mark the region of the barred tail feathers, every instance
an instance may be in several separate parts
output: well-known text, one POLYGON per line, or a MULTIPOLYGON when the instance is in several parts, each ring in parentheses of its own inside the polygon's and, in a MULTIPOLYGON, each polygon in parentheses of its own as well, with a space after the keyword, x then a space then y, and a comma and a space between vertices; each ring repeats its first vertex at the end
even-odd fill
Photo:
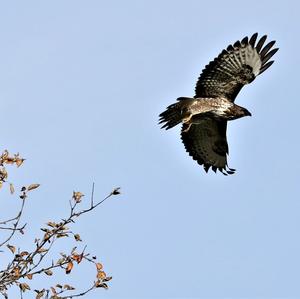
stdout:
POLYGON ((167 130, 177 125, 182 122, 182 120, 188 116, 188 108, 193 101, 195 101, 195 99, 193 98, 181 97, 177 99, 178 102, 171 105, 167 107, 167 109, 159 115, 159 124, 163 124, 164 125, 160 128, 164 128, 167 130))

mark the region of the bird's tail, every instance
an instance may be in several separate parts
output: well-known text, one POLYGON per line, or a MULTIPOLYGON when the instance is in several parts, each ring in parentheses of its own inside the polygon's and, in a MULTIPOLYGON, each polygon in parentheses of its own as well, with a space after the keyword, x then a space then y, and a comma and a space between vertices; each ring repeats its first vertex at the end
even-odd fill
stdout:
POLYGON ((175 126, 183 121, 183 119, 187 117, 189 113, 188 112, 188 108, 192 101, 196 100, 192 98, 181 97, 177 99, 178 102, 171 105, 167 107, 167 109, 159 115, 159 124, 163 124, 164 125, 160 128, 164 128, 167 130, 175 126))

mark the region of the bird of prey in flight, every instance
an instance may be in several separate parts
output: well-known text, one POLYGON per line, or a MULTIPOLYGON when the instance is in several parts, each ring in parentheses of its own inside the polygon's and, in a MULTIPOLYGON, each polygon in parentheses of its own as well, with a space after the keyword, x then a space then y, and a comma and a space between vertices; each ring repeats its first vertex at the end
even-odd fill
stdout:
POLYGON ((265 45, 266 35, 262 36, 257 42, 258 33, 254 33, 250 38, 246 37, 223 50, 219 55, 204 68, 196 84, 194 98, 179 97, 175 103, 167 107, 165 111, 160 114, 160 122, 166 130, 182 122, 181 138, 186 150, 193 159, 203 166, 206 172, 211 168, 215 172, 218 170, 226 175, 235 173, 235 169, 229 168, 227 163, 228 147, 226 133, 228 121, 251 115, 248 110, 234 103, 236 97, 243 86, 250 83, 258 76, 271 66, 274 61, 269 61, 272 56, 278 51, 278 48, 273 48, 275 41, 271 41, 265 45))

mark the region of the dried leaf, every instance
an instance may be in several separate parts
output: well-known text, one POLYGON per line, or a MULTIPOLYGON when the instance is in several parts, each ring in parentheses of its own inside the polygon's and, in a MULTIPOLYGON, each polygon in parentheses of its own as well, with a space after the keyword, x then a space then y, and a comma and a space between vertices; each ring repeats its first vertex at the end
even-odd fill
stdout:
POLYGON ((58 288, 61 288, 62 290, 63 286, 59 284, 56 284, 57 289, 58 288))
POLYGON ((25 276, 30 280, 32 280, 33 276, 34 275, 30 273, 25 276))
POLYGON ((65 284, 63 288, 67 290, 74 290, 75 288, 73 286, 66 284, 65 284))
POLYGON ((103 288, 108 289, 108 285, 107 284, 100 281, 96 281, 95 283, 95 287, 98 288, 103 288))
POLYGON ((26 159, 19 158, 18 159, 17 158, 15 162, 18 168, 19 167, 23 164, 23 163, 25 160, 26 159))
POLYGON ((2 181, 6 181, 5 180, 8 176, 8 174, 5 168, 6 167, 2 167, 0 170, 0 176, 2 181))
POLYGON ((36 299, 39 299, 43 297, 45 292, 45 289, 44 289, 40 291, 39 290, 35 290, 36 293, 37 291, 36 299))
POLYGON ((82 241, 82 240, 79 234, 75 234, 74 237, 76 241, 82 241))
POLYGON ((79 254, 81 255, 75 254, 74 253, 72 257, 78 264, 82 261, 83 257, 83 253, 79 254))
POLYGON ((0 189, 1 189, 3 185, 3 181, 0 181, 0 189))
POLYGON ((60 265, 64 263, 65 262, 65 258, 61 258, 55 263, 58 265, 60 265))
POLYGON ((8 247, 10 251, 14 254, 16 250, 15 246, 14 246, 7 244, 6 246, 8 247))
POLYGON ((107 282, 111 280, 112 278, 112 276, 108 276, 110 277, 107 277, 102 280, 103 282, 107 282))
POLYGON ((39 184, 32 184, 28 186, 27 190, 30 191, 35 189, 39 187, 41 185, 39 184))
POLYGON ((12 195, 15 191, 14 187, 12 183, 10 183, 10 192, 12 195))
POLYGON ((57 295, 57 293, 54 287, 50 287, 51 291, 52 291, 53 295, 57 295))
POLYGON ((80 192, 77 192, 73 191, 73 197, 72 197, 76 203, 77 203, 81 202, 81 198, 85 195, 80 192))
POLYGON ((39 248, 37 251, 37 253, 43 253, 48 251, 48 249, 43 248, 39 248))
POLYGON ((27 251, 22 251, 20 254, 22 257, 25 256, 29 255, 29 252, 27 251))
POLYGON ((102 270, 103 269, 103 265, 102 264, 98 262, 97 264, 96 262, 96 267, 98 271, 102 270))
POLYGON ((8 157, 4 159, 3 163, 7 164, 11 164, 15 163, 15 159, 11 157, 8 157))
POLYGON ((3 158, 9 156, 9 153, 7 149, 5 149, 2 154, 2 156, 3 158))
POLYGON ((73 263, 71 260, 67 265, 66 270, 66 274, 69 274, 71 271, 73 267, 73 263))
POLYGON ((49 276, 52 276, 53 274, 53 272, 49 269, 47 270, 45 270, 44 273, 49 276))
POLYGON ((57 238, 68 237, 69 235, 65 233, 61 233, 56 235, 57 238))
POLYGON ((47 221, 47 225, 54 228, 58 225, 54 222, 49 221, 48 223, 47 221))
POLYGON ((46 233, 45 232, 43 239, 43 241, 46 241, 50 239, 51 235, 52 234, 46 233))
POLYGON ((15 267, 14 269, 13 267, 13 275, 16 277, 14 278, 19 278, 20 274, 20 270, 19 267, 15 267))
POLYGON ((19 286, 23 293, 24 292, 27 290, 30 290, 30 288, 28 284, 26 283, 20 283, 19 286))
POLYGON ((98 271, 97 276, 98 279, 102 280, 106 278, 106 273, 103 271, 98 271))

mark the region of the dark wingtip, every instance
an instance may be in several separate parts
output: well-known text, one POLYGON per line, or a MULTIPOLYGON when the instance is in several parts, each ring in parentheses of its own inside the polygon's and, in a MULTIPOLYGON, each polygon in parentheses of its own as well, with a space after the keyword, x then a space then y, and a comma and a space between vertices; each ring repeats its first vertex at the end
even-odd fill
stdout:
POLYGON ((266 45, 264 47, 261 51, 260 53, 261 57, 264 57, 267 53, 272 47, 275 43, 276 41, 274 41, 274 40, 270 42, 266 45))
POLYGON ((208 172, 211 166, 212 172, 213 170, 216 174, 217 170, 218 170, 224 175, 226 176, 234 174, 236 171, 236 169, 230 168, 225 166, 224 168, 220 167, 212 166, 213 165, 204 164, 203 167, 206 173, 208 173, 208 172))
POLYGON ((224 175, 226 172, 226 175, 231 175, 235 173, 236 171, 236 169, 230 168, 226 165, 224 168, 219 168, 219 169, 224 175))
POLYGON ((169 129, 171 128, 169 127, 165 124, 166 125, 161 126, 160 129, 170 130, 169 129))
POLYGON ((227 47, 227 51, 233 51, 234 49, 232 45, 230 45, 227 47))
POLYGON ((211 166, 212 165, 204 164, 204 167, 203 165, 205 172, 206 170, 206 174, 207 173, 209 169, 211 166))
POLYGON ((267 35, 263 35, 258 42, 256 48, 257 52, 259 53, 263 45, 267 38, 267 35))
POLYGON ((271 66, 274 62, 273 60, 268 62, 260 69, 260 73, 258 74, 261 74, 271 66))
POLYGON ((228 175, 225 169, 221 168, 219 168, 219 170, 223 175, 227 176, 228 175))
POLYGON ((254 33, 251 37, 249 41, 249 44, 254 48, 256 40, 258 36, 258 35, 257 31, 256 33, 254 33))
POLYGON ((246 45, 248 44, 248 36, 244 37, 241 41, 241 44, 246 45))
POLYGON ((241 42, 239 40, 235 42, 233 46, 234 47, 240 47, 241 46, 241 42))
POLYGON ((264 56, 262 58, 262 63, 263 65, 276 53, 279 49, 280 48, 275 48, 272 50, 264 56))
POLYGON ((227 173, 231 175, 235 173, 234 171, 227 171, 227 173))

